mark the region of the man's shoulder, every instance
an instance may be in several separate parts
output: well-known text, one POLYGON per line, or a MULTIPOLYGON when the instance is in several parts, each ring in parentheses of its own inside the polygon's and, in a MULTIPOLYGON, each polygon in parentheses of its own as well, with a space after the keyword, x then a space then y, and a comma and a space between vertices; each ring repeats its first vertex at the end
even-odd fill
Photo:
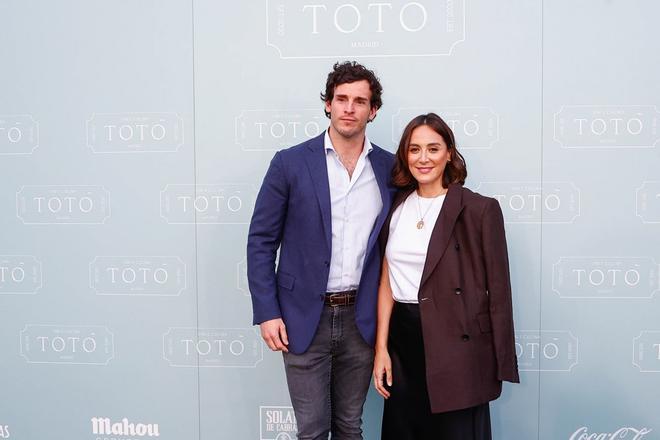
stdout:
POLYGON ((387 161, 389 161, 393 162, 395 158, 395 155, 387 150, 377 145, 378 144, 371 143, 373 149, 371 154, 381 158, 387 161))

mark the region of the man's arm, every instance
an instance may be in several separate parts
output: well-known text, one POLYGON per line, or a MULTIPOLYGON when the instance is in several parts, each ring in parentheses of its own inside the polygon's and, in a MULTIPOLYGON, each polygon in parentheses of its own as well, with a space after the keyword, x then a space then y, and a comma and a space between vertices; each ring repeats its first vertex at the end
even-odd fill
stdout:
POLYGON ((284 224, 287 212, 288 198, 288 187, 280 151, 273 157, 257 197, 249 231, 247 247, 247 270, 248 280, 253 306, 253 324, 260 324, 273 320, 281 318, 275 270, 276 255, 281 241, 284 224))

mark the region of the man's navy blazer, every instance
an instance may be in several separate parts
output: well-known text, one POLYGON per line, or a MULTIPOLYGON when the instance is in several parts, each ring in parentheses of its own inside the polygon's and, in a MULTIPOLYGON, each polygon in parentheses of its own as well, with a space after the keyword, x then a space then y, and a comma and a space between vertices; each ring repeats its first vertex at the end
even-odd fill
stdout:
MULTIPOLYGON (((272 159, 257 198, 250 226, 247 247, 248 280, 253 304, 253 324, 259 324, 268 320, 281 317, 285 324, 289 341, 288 351, 298 354, 305 352, 313 339, 320 320, 329 274, 331 254, 331 202, 323 134, 293 147, 277 152, 272 159), (275 266, 279 247, 279 260, 275 266)), ((381 256, 377 238, 389 211, 396 190, 390 183, 394 158, 392 154, 372 144, 373 149, 368 155, 379 187, 382 200, 382 209, 375 222, 369 238, 355 306, 356 325, 367 344, 373 345, 375 340, 378 286, 381 264, 381 256)))

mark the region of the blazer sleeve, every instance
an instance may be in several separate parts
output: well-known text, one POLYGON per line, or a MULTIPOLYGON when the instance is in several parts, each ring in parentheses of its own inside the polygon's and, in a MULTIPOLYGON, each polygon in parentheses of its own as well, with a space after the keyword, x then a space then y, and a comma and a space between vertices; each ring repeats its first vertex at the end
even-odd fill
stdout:
POLYGON ((287 211, 289 191, 280 151, 273 156, 257 197, 249 229, 247 244, 247 271, 248 281, 253 307, 253 324, 259 324, 265 321, 281 317, 275 269, 277 251, 281 242, 287 211))
POLYGON ((489 199, 482 218, 482 239, 489 299, 489 309, 492 326, 494 345, 497 363, 498 380, 519 383, 519 378, 516 354, 511 289, 508 258, 503 216, 498 202, 494 199, 489 199))

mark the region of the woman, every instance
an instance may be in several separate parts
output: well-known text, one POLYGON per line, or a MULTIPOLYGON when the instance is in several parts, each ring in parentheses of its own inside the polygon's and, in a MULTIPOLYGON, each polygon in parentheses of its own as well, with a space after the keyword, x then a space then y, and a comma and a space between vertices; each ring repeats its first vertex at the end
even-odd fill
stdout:
POLYGON ((479 440, 491 438, 489 403, 501 394, 501 381, 519 382, 515 349, 508 261, 502 213, 496 200, 475 193, 463 187, 467 173, 464 159, 457 149, 452 131, 438 115, 430 113, 415 118, 405 127, 396 156, 393 181, 400 189, 381 234, 381 244, 385 252, 378 299, 378 321, 374 371, 375 388, 386 399, 383 418, 382 439, 411 440, 479 440))

